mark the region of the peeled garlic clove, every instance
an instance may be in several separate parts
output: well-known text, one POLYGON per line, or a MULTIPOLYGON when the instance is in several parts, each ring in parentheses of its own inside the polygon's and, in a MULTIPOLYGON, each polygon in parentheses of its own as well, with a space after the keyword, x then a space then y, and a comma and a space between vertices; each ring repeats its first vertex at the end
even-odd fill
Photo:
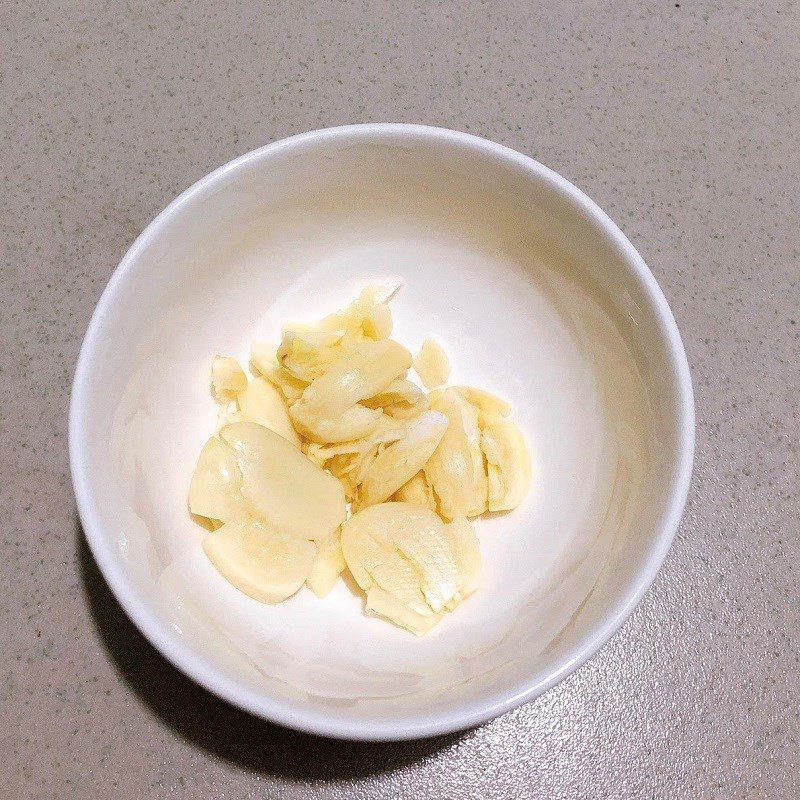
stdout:
POLYGON ((242 491, 248 498, 257 516, 275 530, 302 538, 312 539, 319 543, 327 541, 343 521, 346 514, 344 493, 340 482, 311 461, 293 445, 272 430, 251 422, 241 422, 224 427, 219 433, 220 439, 234 451, 242 478, 242 491))
POLYGON ((432 629, 442 618, 442 613, 434 614, 427 616, 414 612, 395 597, 374 584, 367 593, 365 609, 369 614, 379 616, 419 636, 423 635, 432 629))
POLYGON ((295 593, 301 587, 311 571, 317 550, 312 543, 304 539, 275 531, 258 522, 228 524, 206 537, 203 543, 204 552, 216 568, 233 586, 254 599, 266 603, 278 603, 295 593))
POLYGON ((228 522, 245 519, 253 514, 249 501, 242 491, 243 479, 235 453, 220 439, 215 436, 208 440, 201 451, 189 488, 189 508, 192 514, 223 522, 228 522))
POLYGON ((414 359, 414 367, 424 386, 430 390, 447 382, 450 372, 450 365, 446 353, 435 340, 429 338, 424 341, 418 354, 414 359))
POLYGON ((218 403, 229 403, 235 400, 239 392, 247 386, 247 377, 235 358, 217 355, 212 359, 211 374, 211 383, 212 393, 218 403))
POLYGON ((437 511, 437 501, 432 489, 428 483, 425 475, 424 470, 420 470, 405 484, 396 491, 392 498, 394 501, 402 501, 426 507, 435 512, 437 511))
POLYGON ((447 388, 431 398, 431 408, 441 412, 447 416, 449 424, 437 448, 424 467, 425 475, 437 498, 440 512, 446 519, 453 519, 458 516, 475 517, 486 511, 487 505, 488 484, 481 451, 477 412, 455 389, 447 388))
POLYGON ((478 423, 481 428, 501 418, 508 417, 512 411, 510 404, 490 392, 472 387, 462 386, 455 386, 454 389, 466 400, 478 410, 478 423))
POLYGON ((241 418, 264 426, 274 431, 298 448, 300 447, 300 440, 292 425, 286 404, 280 392, 262 376, 250 381, 238 397, 241 418))
POLYGON ((444 527, 450 539, 461 580, 460 589, 460 598, 465 599, 477 589, 481 565, 479 544, 473 528, 469 521, 464 517, 456 517, 452 522, 444 527))
POLYGON ((341 443, 361 438, 370 435, 376 428, 382 415, 381 409, 368 409, 356 404, 333 418, 311 410, 302 404, 302 399, 290 407, 289 412, 293 424, 300 433, 313 441, 320 443, 341 443))
POLYGON ((326 543, 319 547, 310 572, 306 582, 309 587, 318 597, 323 598, 329 593, 339 576, 346 566, 342 551, 340 535, 337 533, 326 543))
POLYGON ((528 492, 531 481, 531 458, 521 431, 512 421, 500 420, 489 425, 482 431, 481 446, 486 459, 488 475, 488 507, 490 511, 503 511, 515 509, 524 499, 528 492))
POLYGON ((301 380, 284 369, 278 362, 274 346, 268 343, 256 340, 252 343, 250 365, 253 372, 263 377, 280 390, 288 405, 298 401, 309 382, 301 380))
POLYGON ((298 404, 308 411, 334 418, 359 402, 380 393, 395 379, 411 366, 412 360, 410 353, 401 345, 391 340, 361 342, 332 364, 329 370, 308 386, 298 404))
POLYGON ((441 520, 431 510, 405 503, 385 503, 365 508, 351 517, 342 527, 342 548, 347 565, 359 585, 365 592, 375 584, 416 613, 428 616, 441 610, 458 593, 460 582, 455 556, 441 520))
POLYGON ((410 425, 405 436, 387 447, 372 462, 363 479, 360 492, 360 506, 373 505, 384 501, 405 484, 424 466, 440 442, 448 425, 448 418, 440 412, 431 411, 424 414, 410 425))

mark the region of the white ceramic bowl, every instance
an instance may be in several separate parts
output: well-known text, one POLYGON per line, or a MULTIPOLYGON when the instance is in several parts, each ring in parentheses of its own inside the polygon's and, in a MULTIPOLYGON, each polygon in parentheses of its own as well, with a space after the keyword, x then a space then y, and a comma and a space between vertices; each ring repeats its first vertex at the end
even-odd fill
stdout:
POLYGON ((651 584, 673 539, 687 494, 693 453, 693 399, 685 352, 665 298, 640 256, 614 223, 583 193, 540 163, 504 147, 463 133, 413 125, 375 124, 315 131, 269 145, 226 164, 185 192, 154 220, 126 254, 98 304, 79 356, 70 411, 70 454, 75 491, 86 536, 100 569, 128 615, 164 656, 207 689, 255 715, 298 729, 343 738, 384 740, 423 737, 476 725, 541 694, 589 658, 617 630, 651 584), (274 338, 283 320, 321 315, 346 303, 369 278, 402 275, 408 284, 394 303, 397 337, 413 349, 430 333, 443 342, 454 364, 453 381, 491 388, 513 403, 535 454, 535 486, 523 508, 477 524, 485 564, 481 589, 429 635, 419 639, 362 613, 360 600, 342 583, 322 602, 306 590, 280 606, 259 605, 225 583, 201 554, 201 532, 186 513, 187 486, 199 448, 213 428, 214 410, 208 392, 208 358, 217 351, 246 358, 251 338, 274 338))

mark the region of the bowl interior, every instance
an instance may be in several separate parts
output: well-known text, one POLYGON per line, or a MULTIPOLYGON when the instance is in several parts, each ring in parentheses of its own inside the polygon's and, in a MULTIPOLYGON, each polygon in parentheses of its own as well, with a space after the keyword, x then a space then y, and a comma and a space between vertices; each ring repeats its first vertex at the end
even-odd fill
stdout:
POLYGON ((546 170, 532 170, 531 163, 466 140, 390 130, 309 137, 252 156, 203 183, 161 216, 136 245, 100 305, 79 368, 72 433, 78 488, 84 475, 87 532, 106 575, 134 618, 140 616, 170 656, 232 700, 280 721, 346 735, 389 736, 454 727, 552 679, 606 634, 636 594, 655 552, 663 552, 672 532, 663 530, 674 495, 681 447, 676 369, 661 310, 620 242, 546 170), (239 593, 217 574, 200 549, 204 532, 186 513, 187 487, 199 449, 214 429, 215 411, 208 389, 208 360, 213 353, 234 354, 246 362, 252 338, 275 339, 283 321, 314 318, 346 304, 366 281, 400 275, 407 285, 393 302, 396 337, 414 350, 428 334, 442 341, 452 360, 454 382, 483 386, 510 400, 531 444, 535 467, 534 488, 523 508, 476 523, 485 565, 479 591, 426 637, 420 639, 362 613, 362 602, 342 581, 324 601, 305 590, 279 606, 262 605, 239 593))

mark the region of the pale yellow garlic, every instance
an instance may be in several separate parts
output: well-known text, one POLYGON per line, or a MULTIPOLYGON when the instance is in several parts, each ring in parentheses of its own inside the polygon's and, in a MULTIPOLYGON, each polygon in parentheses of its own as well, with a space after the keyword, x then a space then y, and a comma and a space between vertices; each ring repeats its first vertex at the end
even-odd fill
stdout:
POLYGON ((432 338, 427 338, 423 343, 419 352, 414 359, 414 368, 426 388, 431 389, 446 383, 450 373, 450 364, 445 352, 439 344, 432 338))
POLYGON ((338 531, 329 541, 319 547, 309 575, 306 581, 307 585, 318 597, 323 598, 330 592, 339 576, 346 567, 342 551, 340 535, 338 531))
POLYGON ((372 330, 375 324, 373 313, 377 307, 387 304, 402 286, 403 282, 399 280, 394 280, 385 284, 371 285, 364 288, 357 299, 345 309, 327 316, 321 320, 317 326, 319 330, 327 331, 336 330, 348 330, 356 338, 366 335, 370 338, 386 338, 382 336, 372 336, 372 330))
POLYGON ((254 374, 262 376, 279 389, 289 405, 298 400, 309 383, 301 380, 286 370, 278 363, 275 347, 268 343, 256 340, 252 343, 251 350, 250 367, 254 374))
POLYGON ((251 344, 250 362, 250 366, 253 372, 267 377, 278 365, 276 354, 276 348, 274 344, 260 340, 253 340, 251 344))
POLYGON ((290 417, 296 429, 304 436, 318 443, 340 443, 368 436, 374 431, 382 415, 381 409, 369 409, 357 404, 336 416, 327 416, 310 410, 299 401, 289 408, 290 417))
POLYGON ((318 543, 326 542, 345 518, 346 510, 343 488, 338 480, 314 464, 293 445, 274 431, 252 422, 240 422, 221 428, 219 438, 235 454, 237 467, 241 475, 241 491, 253 509, 254 517, 280 532, 314 540, 318 543))
POLYGON ((419 636, 423 635, 429 631, 441 620, 443 613, 423 615, 414 611, 393 595, 374 584, 367 592, 365 611, 369 614, 383 618, 419 636))
POLYGON ((380 455, 386 449, 387 445, 381 442, 374 445, 355 458, 351 473, 351 480, 355 486, 360 487, 373 464, 380 455))
POLYGON ((344 351, 339 345, 345 335, 345 331, 308 331, 289 329, 284 334, 276 353, 278 364, 296 378, 309 383, 324 373, 332 363, 342 356, 344 351))
POLYGON ((216 424, 216 429, 218 430, 228 424, 235 422, 243 421, 244 418, 239 407, 238 401, 233 401, 224 405, 219 405, 218 410, 216 424))
POLYGON ((404 436, 408 429, 406 424, 397 421, 384 415, 378 422, 374 430, 367 436, 358 439, 335 444, 311 442, 307 445, 307 454, 315 460, 322 463, 336 456, 343 455, 359 456, 381 443, 387 444, 396 441, 404 436))
POLYGON ((285 326, 279 346, 253 341, 250 366, 255 378, 249 381, 235 359, 217 356, 212 364, 212 390, 220 405, 218 431, 203 448, 189 490, 189 508, 217 530, 204 540, 204 549, 219 571, 235 586, 261 602, 278 602, 296 592, 304 582, 320 597, 327 595, 346 565, 366 597, 366 610, 421 636, 477 588, 481 564, 479 545, 468 517, 515 507, 527 494, 531 478, 531 458, 519 429, 510 420, 511 408, 504 400, 484 390, 465 386, 445 388, 451 367, 444 351, 433 339, 426 339, 416 358, 390 338, 393 318, 387 303, 402 283, 383 286, 367 286, 350 306, 313 324, 295 323, 285 326), (429 393, 406 378, 412 364, 429 393), (346 501, 352 503, 353 516, 346 520, 346 501))
POLYGON ((416 416, 427 408, 427 396, 421 388, 409 380, 402 378, 398 378, 390 383, 383 391, 376 395, 363 401, 363 405, 370 408, 381 408, 389 415, 398 419, 416 416))
POLYGON ((359 402, 374 396, 382 391, 411 366, 412 359, 410 353, 395 341, 361 342, 332 364, 329 370, 310 384, 303 393, 300 403, 309 410, 330 415, 340 414, 359 402))
POLYGON ((203 517, 225 523, 250 518, 253 513, 249 499, 242 491, 243 479, 236 454, 229 446, 215 435, 208 440, 201 451, 190 485, 188 502, 191 513, 203 517))
POLYGON ((299 400, 290 407, 290 415, 293 422, 303 435, 317 442, 338 442, 364 437, 374 429, 382 415, 380 409, 368 409, 358 403, 379 393, 411 365, 411 355, 404 347, 390 340, 361 342, 332 364, 330 368, 307 387, 299 400))
POLYGON ((499 420, 487 425, 483 430, 481 438, 481 447, 486 459, 488 475, 488 510, 493 511, 504 511, 514 509, 523 501, 529 490, 532 472, 530 455, 523 436, 517 425, 508 420, 499 420))
POLYGON ((359 504, 363 507, 383 502, 413 477, 427 462, 441 440, 448 425, 448 418, 438 411, 428 411, 410 424, 405 435, 378 453, 367 469, 362 480, 359 495, 359 504))
POLYGON ((424 470, 420 470, 405 484, 396 491, 392 498, 393 500, 398 501, 407 502, 426 507, 435 512, 438 510, 436 498, 425 476, 424 470))
POLYGON ((477 420, 477 412, 455 389, 445 389, 431 398, 431 408, 445 414, 449 422, 447 429, 437 448, 424 467, 425 475, 437 498, 440 513, 448 520, 458 516, 473 517, 484 513, 487 508, 488 485, 480 443, 480 432, 477 420))
POLYGON ((211 374, 211 383, 212 393, 218 403, 229 403, 235 400, 239 392, 247 386, 247 377, 236 359, 231 357, 217 355, 212 359, 211 374))
MULTIPOLYGON (((420 586, 419 574, 412 563, 391 544, 381 539, 381 534, 392 534, 392 519, 386 519, 384 505, 368 507, 349 518, 342 528, 342 549, 347 567, 360 588, 366 592, 375 584, 383 587, 410 609, 422 615, 432 615, 432 611, 426 602, 420 586)), ((396 516, 393 510, 390 514, 396 516)))
POLYGON ((459 589, 459 599, 464 599, 470 595, 477 589, 481 567, 481 558, 479 544, 471 523, 464 517, 456 517, 452 522, 445 526, 446 533, 450 539, 461 581, 459 589))
POLYGON ((472 387, 462 386, 454 386, 453 388, 472 405, 478 410, 478 422, 480 427, 509 416, 512 410, 508 403, 490 392, 472 387))
POLYGON ((353 477, 353 463, 356 456, 350 454, 335 456, 326 462, 325 468, 341 482, 348 503, 355 502, 358 489, 353 477))
MULTIPOLYGON (((292 425, 285 400, 277 388, 263 377, 256 377, 248 383, 246 388, 238 395, 239 415, 241 419, 257 423, 276 432, 299 449, 300 445, 300 440, 292 425)), ((228 423, 240 420, 228 419, 228 423)))
POLYGON ((406 503, 392 503, 370 506, 358 512, 345 523, 342 529, 342 548, 347 565, 360 587, 366 591, 376 584, 415 613, 430 616, 442 610, 459 592, 461 580, 451 542, 439 517, 428 509, 406 503))
POLYGON ((312 569, 317 549, 308 540, 274 530, 259 522, 229 523, 207 536, 203 542, 204 552, 220 573, 235 587, 254 599, 266 603, 277 603, 294 594, 304 583, 312 569))
POLYGON ((362 324, 362 329, 366 337, 377 340, 388 338, 391 334, 393 325, 391 312, 388 306, 382 303, 373 307, 366 316, 362 324))

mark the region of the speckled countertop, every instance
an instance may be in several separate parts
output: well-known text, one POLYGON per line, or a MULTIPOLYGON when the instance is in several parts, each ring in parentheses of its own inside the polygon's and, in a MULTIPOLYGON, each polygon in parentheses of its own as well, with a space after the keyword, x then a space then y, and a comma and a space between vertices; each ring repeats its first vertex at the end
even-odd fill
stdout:
POLYGON ((0 265, 3 297, 0 306, 0 515, 0 796, 11 798, 437 798, 793 798, 800 796, 800 500, 800 204, 800 7, 791 2, 474 2, 258 2, 12 3, 0 10, 3 52, 0 62, 0 265), (66 456, 66 410, 75 357, 95 302, 122 254, 147 222, 179 191, 237 154, 292 133, 341 122, 414 120, 478 133, 533 155, 579 185, 616 219, 647 260, 672 304, 693 367, 698 415, 697 466, 685 520, 661 576, 620 634, 585 667, 537 701, 475 731, 425 742, 384 746, 337 743, 288 732, 250 718, 208 695, 170 667, 134 629, 111 596, 84 543, 75 512, 66 456))

